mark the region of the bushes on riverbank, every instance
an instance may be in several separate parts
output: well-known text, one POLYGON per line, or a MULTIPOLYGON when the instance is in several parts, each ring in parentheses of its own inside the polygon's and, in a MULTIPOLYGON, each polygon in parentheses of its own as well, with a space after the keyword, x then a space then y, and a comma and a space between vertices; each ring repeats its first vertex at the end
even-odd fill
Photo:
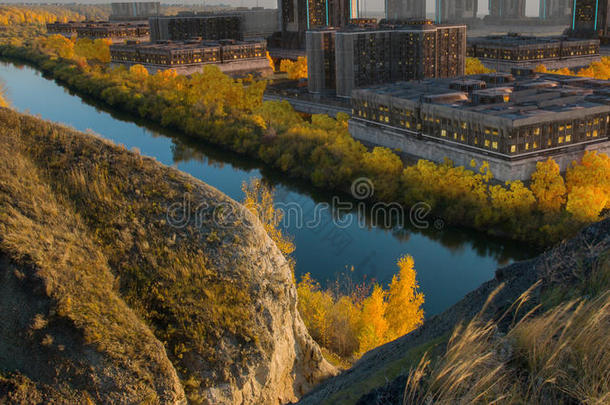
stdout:
POLYGON ((417 164, 406 167, 398 156, 388 149, 378 147, 370 151, 351 137, 347 129, 348 115, 340 114, 337 119, 315 114, 309 122, 304 119, 286 102, 262 102, 266 82, 249 79, 235 80, 223 74, 216 67, 206 66, 201 73, 186 77, 167 71, 151 75, 141 68, 109 68, 98 65, 92 66, 61 58, 47 47, 46 55, 35 41, 30 47, 1 46, 0 54, 6 57, 28 61, 76 91, 103 101, 114 107, 183 131, 189 135, 256 158, 292 176, 307 179, 317 186, 329 189, 347 190, 355 179, 366 176, 374 187, 373 198, 385 201, 395 201, 407 207, 423 201, 448 224, 469 226, 490 233, 502 234, 517 239, 549 244, 572 233, 584 224, 598 219, 608 200, 610 183, 607 156, 591 153, 569 171, 580 175, 563 177, 557 173, 543 173, 554 163, 539 166, 537 188, 531 189, 518 182, 496 185, 486 163, 468 168, 456 167, 450 162, 439 164, 421 160, 417 164), (549 176, 549 187, 563 180, 567 190, 555 196, 560 205, 549 206, 543 184, 545 176, 549 176), (598 201, 592 209, 585 203, 593 194, 598 201))

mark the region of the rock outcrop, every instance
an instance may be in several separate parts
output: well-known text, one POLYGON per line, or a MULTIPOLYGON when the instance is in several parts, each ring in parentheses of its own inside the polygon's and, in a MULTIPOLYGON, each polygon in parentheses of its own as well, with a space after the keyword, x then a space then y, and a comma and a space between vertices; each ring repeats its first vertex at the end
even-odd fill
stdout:
POLYGON ((318 383, 337 372, 324 360, 316 343, 311 339, 297 311, 296 290, 289 265, 258 220, 248 210, 215 189, 183 173, 98 138, 6 109, 0 109, 0 352, 0 400, 15 402, 179 403, 242 404, 282 404, 296 400, 318 383))

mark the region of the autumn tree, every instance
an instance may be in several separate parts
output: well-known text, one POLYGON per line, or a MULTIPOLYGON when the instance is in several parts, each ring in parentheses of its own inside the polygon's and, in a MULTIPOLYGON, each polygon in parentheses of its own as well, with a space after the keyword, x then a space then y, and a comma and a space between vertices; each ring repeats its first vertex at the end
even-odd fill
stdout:
POLYGON ((361 318, 362 328, 358 336, 359 346, 359 353, 362 354, 387 342, 387 333, 389 328, 389 324, 385 317, 386 307, 387 307, 386 298, 386 293, 381 286, 375 285, 370 296, 365 299, 362 304, 361 318))
POLYGON ((495 70, 485 67, 481 61, 477 58, 471 57, 467 57, 465 64, 465 74, 470 75, 488 73, 495 72, 495 70))
POLYGON ((387 305, 384 316, 387 321, 389 326, 387 340, 393 340, 410 332, 420 326, 423 322, 424 315, 422 307, 424 301, 424 297, 423 293, 419 291, 419 287, 416 277, 416 272, 414 268, 414 261, 412 256, 408 255, 400 258, 397 263, 399 270, 398 274, 394 275, 389 286, 387 305))
POLYGON ((534 194, 537 200, 539 209, 544 212, 559 212, 566 199, 566 188, 564 180, 560 173, 559 165, 550 157, 547 161, 537 162, 537 169, 532 175, 530 188, 534 194))
POLYGON ((288 78, 293 80, 306 79, 308 76, 307 63, 307 59, 304 57, 298 57, 297 61, 292 61, 287 59, 281 60, 280 65, 280 72, 287 72, 288 78))

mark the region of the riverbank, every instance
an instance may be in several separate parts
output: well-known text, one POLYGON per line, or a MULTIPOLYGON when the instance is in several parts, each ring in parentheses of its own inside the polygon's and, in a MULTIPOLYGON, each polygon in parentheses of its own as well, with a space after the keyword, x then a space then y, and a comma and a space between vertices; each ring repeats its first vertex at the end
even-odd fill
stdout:
MULTIPOLYGON (((314 186, 332 190, 349 190, 353 180, 364 177, 375 187, 371 201, 397 202, 407 207, 423 201, 447 225, 467 226, 487 233, 535 243, 544 246, 574 232, 584 224, 563 213, 554 217, 538 211, 533 207, 502 207, 494 204, 487 178, 471 171, 444 165, 420 165, 404 168, 399 158, 388 150, 379 148, 369 152, 362 144, 353 140, 345 128, 346 116, 335 120, 321 116, 310 123, 299 122, 288 103, 264 103, 260 100, 250 100, 252 104, 236 112, 233 106, 226 107, 227 98, 219 102, 224 102, 222 114, 209 113, 210 106, 202 110, 200 105, 184 102, 185 96, 193 96, 192 83, 183 78, 175 78, 177 84, 190 87, 182 94, 160 95, 151 93, 125 71, 119 76, 108 75, 97 68, 86 70, 71 61, 51 57, 33 49, 1 46, 0 55, 29 63, 72 90, 167 127, 178 129, 188 135, 257 159, 293 177, 309 180, 314 186), (176 101, 178 95, 184 99, 176 101)), ((212 100, 211 109, 217 109, 216 100, 212 100)), ((249 92, 254 84, 242 91, 249 92)))

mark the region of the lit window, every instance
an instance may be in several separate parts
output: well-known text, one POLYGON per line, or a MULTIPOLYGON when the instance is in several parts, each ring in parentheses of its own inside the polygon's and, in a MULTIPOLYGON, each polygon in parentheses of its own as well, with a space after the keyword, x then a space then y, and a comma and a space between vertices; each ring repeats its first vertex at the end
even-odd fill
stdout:
POLYGON ((525 150, 529 150, 530 146, 530 144, 529 143, 525 143, 525 150))
POLYGON ((511 145, 510 150, 511 154, 512 153, 516 152, 516 145, 511 145))
POLYGON ((533 149, 537 149, 538 147, 538 146, 537 142, 533 142, 533 149))
POLYGON ((586 132, 586 137, 590 137, 591 136, 591 132, 589 131, 586 132))
POLYGON ((533 133, 535 135, 540 135, 540 128, 534 128, 533 133))
POLYGON ((466 122, 462 122, 461 125, 462 129, 466 129, 467 128, 467 124, 466 122))
POLYGON ((598 135, 598 131, 597 130, 593 130, 592 136, 595 137, 599 136, 598 135))
POLYGON ((559 127, 559 131, 562 131, 566 128, 562 125, 560 126, 559 127))
POLYGON ((490 143, 490 142, 489 140, 485 140, 484 142, 484 146, 487 147, 489 147, 490 143))
POLYGON ((493 142, 492 143, 492 148, 494 149, 498 149, 498 143, 499 142, 495 141, 493 142))
POLYGON ((441 132, 441 136, 446 137, 446 133, 447 134, 445 129, 442 129, 441 132))
POLYGON ((571 135, 566 135, 566 139, 565 137, 566 142, 571 142, 571 135))
POLYGON ((564 137, 562 136, 561 135, 558 139, 558 143, 561 144, 564 142, 564 137))
POLYGON ((456 141, 458 139, 458 135, 455 131, 453 135, 453 136, 456 141))

